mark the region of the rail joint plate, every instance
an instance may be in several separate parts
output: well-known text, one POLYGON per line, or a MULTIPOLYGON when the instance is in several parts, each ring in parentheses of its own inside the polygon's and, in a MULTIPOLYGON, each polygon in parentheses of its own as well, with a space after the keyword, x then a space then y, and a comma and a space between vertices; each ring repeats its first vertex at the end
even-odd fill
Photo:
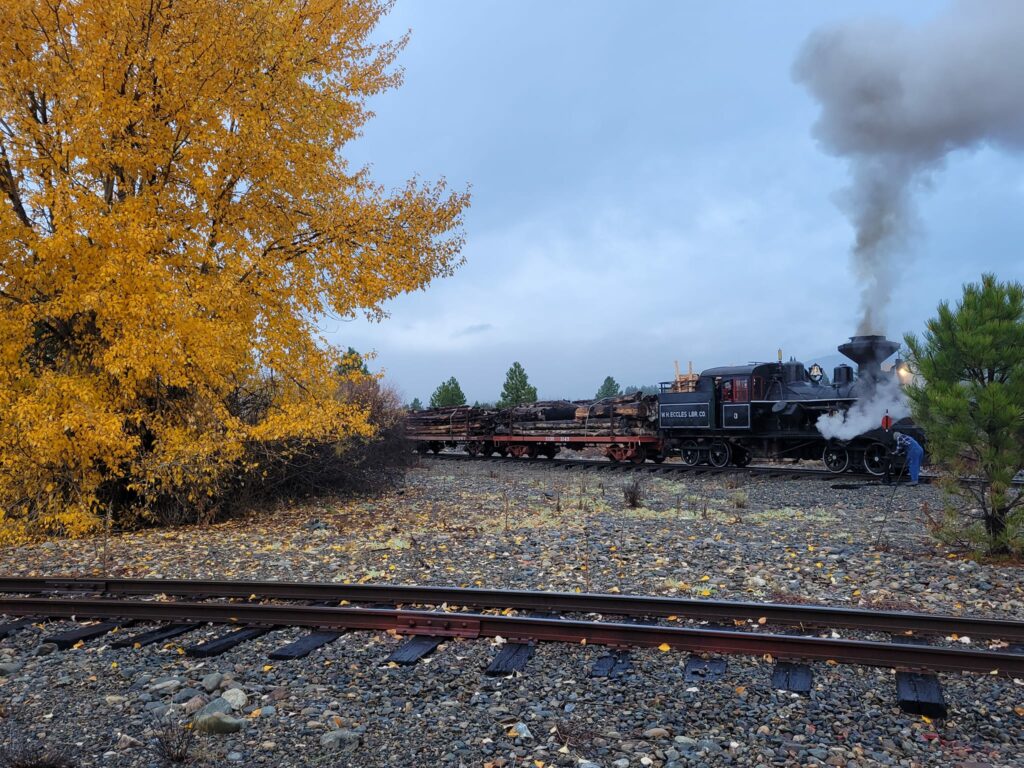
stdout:
POLYGON ((457 614, 434 616, 421 613, 399 613, 397 617, 397 624, 396 631, 402 634, 473 638, 480 637, 480 623, 479 619, 461 617, 457 614))

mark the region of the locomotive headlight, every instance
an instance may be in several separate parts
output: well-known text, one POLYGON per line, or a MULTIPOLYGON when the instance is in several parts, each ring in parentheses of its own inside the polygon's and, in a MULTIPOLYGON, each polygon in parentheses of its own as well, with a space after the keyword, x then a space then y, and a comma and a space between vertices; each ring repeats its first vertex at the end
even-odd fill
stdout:
POLYGON ((913 375, 909 365, 905 361, 897 360, 895 366, 896 374, 901 385, 905 385, 911 383, 913 375))

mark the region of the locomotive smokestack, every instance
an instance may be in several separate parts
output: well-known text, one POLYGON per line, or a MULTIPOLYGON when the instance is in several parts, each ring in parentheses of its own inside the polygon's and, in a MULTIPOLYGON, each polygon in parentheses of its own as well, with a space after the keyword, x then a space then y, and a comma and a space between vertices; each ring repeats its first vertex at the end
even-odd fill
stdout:
POLYGON ((880 335, 860 335, 851 337, 849 342, 839 345, 838 351, 858 364, 858 377, 864 381, 877 382, 881 377, 881 363, 887 359, 899 349, 899 343, 891 341, 880 335))

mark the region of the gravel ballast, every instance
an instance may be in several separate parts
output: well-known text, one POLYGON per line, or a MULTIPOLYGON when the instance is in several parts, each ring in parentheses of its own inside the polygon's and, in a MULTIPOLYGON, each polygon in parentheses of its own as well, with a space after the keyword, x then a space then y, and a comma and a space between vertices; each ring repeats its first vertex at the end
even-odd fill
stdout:
MULTIPOLYGON (((226 631, 209 626, 154 647, 111 649, 112 634, 65 652, 46 647, 43 638, 73 623, 51 622, 0 639, 0 706, 35 742, 67 746, 81 766, 161 766, 156 734, 190 722, 195 733, 191 750, 210 765, 434 766, 758 766, 795 765, 1024 766, 1024 682, 997 676, 940 675, 950 716, 942 721, 906 714, 897 707, 893 671, 813 663, 814 689, 805 697, 771 689, 771 660, 730 656, 725 674, 715 680, 687 681, 684 653, 634 649, 631 669, 619 679, 591 679, 589 670, 604 648, 540 644, 521 676, 489 678, 482 674, 501 641, 452 639, 411 668, 381 663, 403 639, 383 633, 351 632, 301 660, 271 662, 268 653, 307 632, 299 628, 271 632, 210 659, 189 658, 183 648, 226 631)), ((253 513, 249 518, 201 528, 144 531, 111 538, 49 543, 0 551, 2 574, 382 582, 652 594, 744 600, 797 601, 1024 619, 1024 598, 1018 565, 978 563, 935 543, 926 525, 944 506, 940 490, 924 486, 892 489, 858 480, 794 480, 737 476, 654 476, 546 468, 543 464, 428 461, 408 473, 404 488, 375 499, 309 502, 253 513), (627 509, 622 487, 639 476, 642 506, 627 509)))

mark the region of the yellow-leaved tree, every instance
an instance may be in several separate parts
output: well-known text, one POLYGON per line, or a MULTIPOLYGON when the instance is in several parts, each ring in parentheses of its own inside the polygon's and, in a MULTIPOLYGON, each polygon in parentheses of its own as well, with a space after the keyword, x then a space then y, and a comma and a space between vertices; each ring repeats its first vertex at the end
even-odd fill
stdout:
POLYGON ((229 479, 302 444, 365 436, 373 430, 365 405, 338 397, 339 379, 365 375, 319 336, 316 323, 327 313, 381 315, 382 301, 451 272, 461 259, 461 215, 469 195, 412 179, 402 190, 384 191, 363 168, 349 167, 340 152, 368 120, 367 97, 399 84, 393 61, 405 42, 375 43, 370 34, 391 3, 382 0, 7 0, 0 7, 0 538, 9 540, 38 532, 81 533, 109 509, 144 513, 162 504, 211 504, 229 479))

